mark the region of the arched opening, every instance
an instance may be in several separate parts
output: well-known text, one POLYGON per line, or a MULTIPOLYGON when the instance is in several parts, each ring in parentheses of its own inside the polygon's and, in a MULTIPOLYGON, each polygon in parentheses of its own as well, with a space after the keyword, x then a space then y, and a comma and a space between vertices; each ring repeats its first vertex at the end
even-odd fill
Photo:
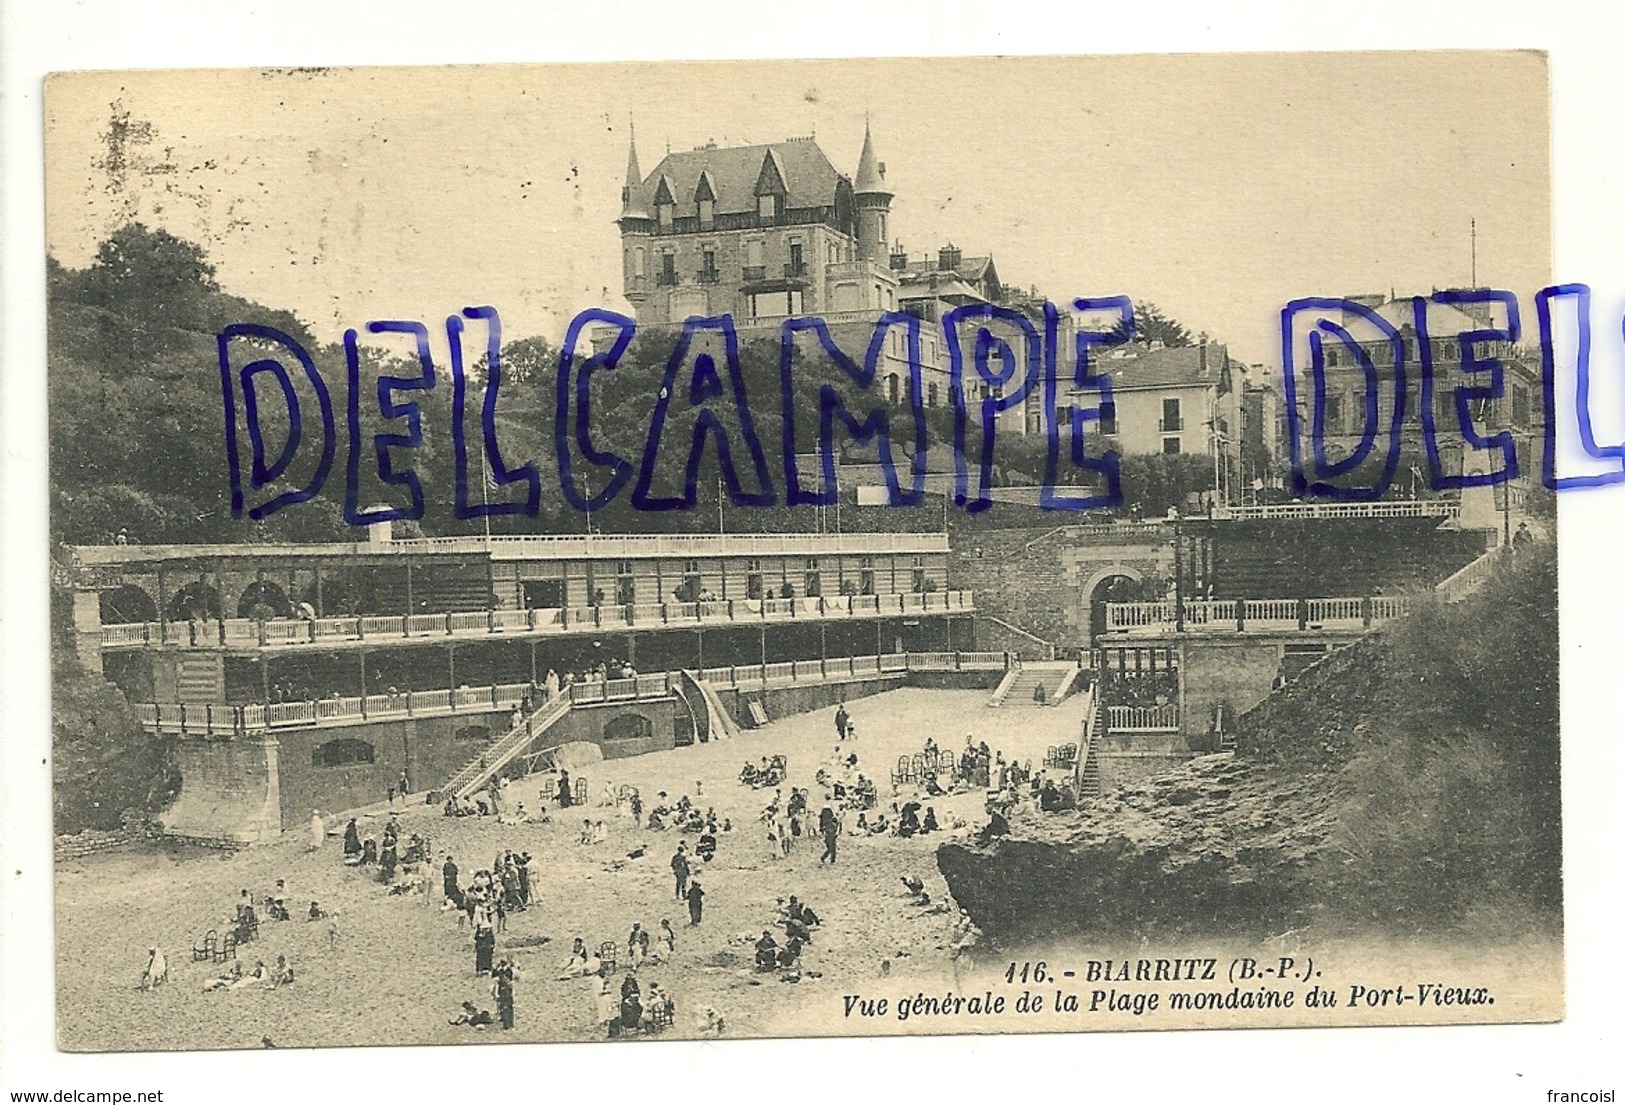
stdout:
POLYGON ((170 620, 180 622, 196 619, 217 619, 221 617, 222 607, 218 590, 202 581, 193 581, 180 588, 170 601, 167 612, 170 620))
POLYGON ((305 588, 301 595, 301 601, 309 606, 320 617, 349 616, 359 612, 350 587, 343 578, 323 578, 320 590, 314 581, 305 588))
POLYGON ((285 591, 273 582, 261 580, 249 584, 242 593, 237 608, 237 617, 258 619, 285 618, 291 614, 291 607, 285 591))
POLYGON ((132 584, 126 584, 115 589, 102 592, 99 597, 100 617, 102 624, 122 624, 152 622, 158 620, 156 603, 146 591, 132 584))
POLYGON ((1115 567, 1097 575, 1091 583, 1088 598, 1090 613, 1090 646, 1096 644, 1107 631, 1107 603, 1143 601, 1143 585, 1140 573, 1131 569, 1115 567))
POLYGON ((645 739, 653 736, 653 723, 648 717, 636 713, 620 715, 605 725, 603 736, 606 741, 620 741, 645 739))

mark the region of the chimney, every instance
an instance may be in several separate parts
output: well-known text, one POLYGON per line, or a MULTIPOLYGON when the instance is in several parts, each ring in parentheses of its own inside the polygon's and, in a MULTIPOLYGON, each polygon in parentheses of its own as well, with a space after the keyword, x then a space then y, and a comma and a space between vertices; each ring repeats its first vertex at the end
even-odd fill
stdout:
POLYGON ((1198 345, 1199 359, 1199 371, 1201 375, 1206 376, 1208 365, 1208 344, 1204 341, 1198 345))
POLYGON ((908 254, 899 241, 892 247, 889 257, 889 268, 894 271, 905 271, 908 263, 908 254))
POLYGON ((939 250, 938 265, 939 271, 955 271, 961 263, 962 255, 960 248, 950 242, 939 250))

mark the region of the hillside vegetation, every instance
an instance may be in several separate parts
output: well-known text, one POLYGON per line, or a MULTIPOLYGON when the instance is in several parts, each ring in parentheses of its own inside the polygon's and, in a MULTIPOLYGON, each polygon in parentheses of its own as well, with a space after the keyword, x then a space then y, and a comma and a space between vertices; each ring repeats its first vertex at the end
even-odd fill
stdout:
POLYGON ((1430 606, 1334 654, 1242 718, 1236 755, 1202 757, 1170 773, 1108 794, 1078 813, 1021 818, 1012 836, 983 849, 951 843, 939 850, 939 864, 960 902, 998 939, 1080 934, 1160 936, 1231 931, 1266 936, 1297 928, 1402 935, 1557 930, 1561 924, 1557 600, 1554 550, 1548 545, 1520 554, 1463 604, 1430 606))

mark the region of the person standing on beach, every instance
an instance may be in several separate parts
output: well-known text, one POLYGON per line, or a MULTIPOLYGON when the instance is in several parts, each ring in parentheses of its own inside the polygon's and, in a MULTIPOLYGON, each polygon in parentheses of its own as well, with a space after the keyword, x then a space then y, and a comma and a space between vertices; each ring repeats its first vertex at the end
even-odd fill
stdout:
POLYGON ((686 898, 691 920, 691 926, 698 926, 701 922, 703 910, 703 904, 704 890, 696 879, 690 883, 687 890, 686 898))
POLYGON ((675 897, 679 900, 684 900, 689 883, 691 870, 686 849, 686 842, 680 842, 670 861, 670 866, 674 876, 675 884, 675 897))
POLYGON ((503 1030, 512 1030, 515 1025, 514 996, 513 985, 515 970, 513 961, 505 956, 496 966, 493 971, 495 982, 494 990, 498 1008, 499 1021, 503 1030))

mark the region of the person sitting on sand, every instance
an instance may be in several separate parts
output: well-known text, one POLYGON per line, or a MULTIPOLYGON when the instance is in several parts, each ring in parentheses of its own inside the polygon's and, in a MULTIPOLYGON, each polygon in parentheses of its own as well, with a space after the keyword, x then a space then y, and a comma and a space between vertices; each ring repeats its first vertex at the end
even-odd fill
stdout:
POLYGON ((462 1006, 463 1012, 457 1017, 447 1022, 454 1026, 468 1025, 477 1029, 489 1026, 494 1023, 491 1012, 479 1009, 471 1001, 463 1001, 462 1006))
POLYGON ((940 831, 940 826, 933 806, 927 806, 924 819, 919 832, 923 834, 935 831, 940 831))
POLYGON ((771 971, 776 967, 779 947, 770 930, 763 930, 761 938, 755 944, 755 963, 757 971, 771 971))
POLYGON ((561 966, 561 973, 557 976, 558 980, 568 980, 599 974, 602 964, 598 956, 588 950, 583 940, 577 936, 573 943, 571 955, 561 966))
POLYGON ((241 961, 234 960, 226 973, 210 981, 203 986, 203 992, 207 993, 227 989, 243 978, 243 970, 241 961))
POLYGON ((237 978, 230 982, 226 989, 237 990, 246 989, 257 986, 265 982, 268 977, 268 972, 263 960, 259 960, 252 971, 237 978))
POLYGON ((277 989, 284 986, 291 985, 294 981, 294 972, 285 955, 278 954, 276 965, 272 970, 265 984, 267 989, 277 989))

